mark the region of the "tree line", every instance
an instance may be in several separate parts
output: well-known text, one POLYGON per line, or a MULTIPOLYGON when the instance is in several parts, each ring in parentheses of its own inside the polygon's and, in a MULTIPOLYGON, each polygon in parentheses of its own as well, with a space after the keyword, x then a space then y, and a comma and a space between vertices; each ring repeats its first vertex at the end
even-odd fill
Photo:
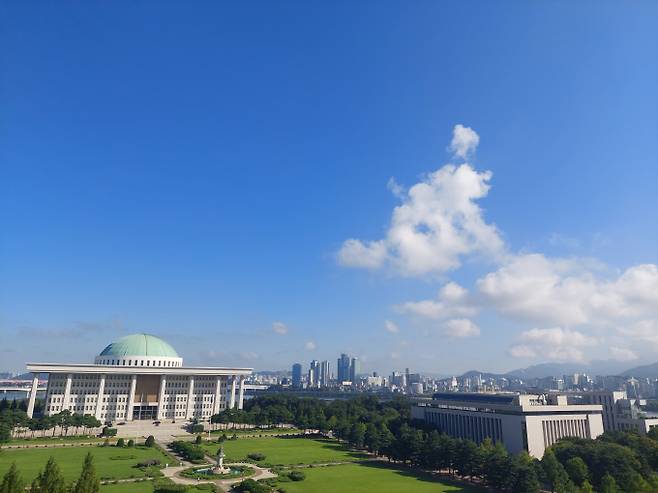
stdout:
POLYGON ((392 461, 427 470, 458 476, 490 487, 502 492, 537 493, 542 487, 556 493, 645 493, 658 491, 658 432, 645 437, 630 433, 606 433, 595 440, 570 438, 562 440, 549 449, 541 460, 530 457, 526 452, 516 455, 509 454, 501 443, 493 443, 489 438, 480 444, 464 439, 457 439, 441 433, 426 423, 411 418, 411 402, 402 397, 384 402, 373 396, 361 396, 346 400, 323 401, 316 398, 304 398, 283 395, 260 396, 246 401, 244 410, 228 409, 212 417, 211 422, 215 424, 244 424, 260 426, 290 424, 302 429, 311 429, 331 434, 357 449, 363 449, 392 461))
POLYGON ((84 434, 89 434, 92 429, 100 427, 102 423, 94 416, 87 414, 86 415, 74 414, 67 410, 61 412, 50 416, 42 416, 29 418, 24 410, 16 407, 10 407, 0 411, 0 443, 8 441, 13 437, 19 438, 25 437, 29 434, 33 439, 38 431, 45 437, 47 432, 51 431, 53 437, 59 429, 59 436, 68 436, 70 430, 72 429, 76 435, 82 430, 84 434))

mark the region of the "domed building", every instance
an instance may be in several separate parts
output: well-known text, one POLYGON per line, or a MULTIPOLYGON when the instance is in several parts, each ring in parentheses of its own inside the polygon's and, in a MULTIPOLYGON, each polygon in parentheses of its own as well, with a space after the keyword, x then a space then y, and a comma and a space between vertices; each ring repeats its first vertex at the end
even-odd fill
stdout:
POLYGON ((140 333, 123 337, 107 345, 95 358, 93 364, 65 364, 27 363, 27 369, 35 375, 28 405, 28 416, 33 416, 39 374, 49 373, 45 402, 44 414, 51 415, 67 410, 77 414, 90 414, 105 422, 117 422, 137 420, 186 420, 194 418, 205 420, 224 409, 237 407, 242 410, 245 380, 252 372, 252 368, 196 367, 184 367, 182 358, 170 344, 156 336, 140 333))

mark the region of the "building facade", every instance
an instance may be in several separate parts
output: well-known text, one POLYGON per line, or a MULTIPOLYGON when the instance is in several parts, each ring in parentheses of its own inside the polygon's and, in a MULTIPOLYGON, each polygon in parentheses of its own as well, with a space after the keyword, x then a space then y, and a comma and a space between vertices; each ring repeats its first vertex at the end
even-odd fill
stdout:
POLYGON ((651 429, 658 426, 658 413, 650 412, 643 409, 646 403, 643 399, 629 398, 626 391, 603 391, 590 391, 577 394, 572 400, 583 402, 589 404, 600 404, 603 409, 603 421, 605 431, 629 431, 644 435, 651 429))
POLYGON ((435 394, 430 402, 412 406, 412 417, 423 420, 437 428, 442 432, 457 438, 470 439, 479 444, 488 437, 495 443, 501 442, 510 453, 518 453, 525 450, 533 457, 541 458, 546 448, 565 437, 595 438, 603 433, 602 409, 601 405, 568 405, 566 396, 470 393, 447 392, 435 394))
POLYGON ((27 363, 27 369, 34 374, 34 378, 28 406, 28 416, 33 416, 39 373, 49 374, 43 414, 52 415, 68 409, 73 414, 90 414, 105 422, 141 420, 186 420, 194 418, 205 420, 224 409, 236 407, 242 409, 244 394, 245 378, 252 374, 252 368, 196 367, 183 366, 183 360, 171 346, 161 339, 147 334, 134 334, 122 338, 108 345, 95 359, 93 364, 69 364, 27 363))

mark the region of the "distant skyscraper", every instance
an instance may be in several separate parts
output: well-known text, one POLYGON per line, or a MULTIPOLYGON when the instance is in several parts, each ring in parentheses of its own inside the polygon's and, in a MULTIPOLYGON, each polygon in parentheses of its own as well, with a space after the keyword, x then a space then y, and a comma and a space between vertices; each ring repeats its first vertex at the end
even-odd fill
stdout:
POLYGON ((320 369, 320 374, 319 383, 320 387, 328 387, 330 384, 330 366, 329 361, 326 360, 321 362, 320 369))
POLYGON ((359 359, 357 357, 353 357, 351 360, 350 369, 350 376, 349 378, 351 382, 355 385, 357 381, 358 376, 361 372, 360 363, 359 359))
POLYGON ((301 386, 302 366, 300 363, 295 363, 292 367, 292 383, 293 387, 298 388, 302 387, 301 386))
POLYGON ((315 388, 319 387, 320 377, 320 363, 316 360, 311 360, 308 376, 308 381, 309 387, 315 388))
POLYGON ((342 354, 338 360, 337 365, 337 381, 340 383, 344 381, 348 381, 350 378, 350 357, 346 354, 342 354))

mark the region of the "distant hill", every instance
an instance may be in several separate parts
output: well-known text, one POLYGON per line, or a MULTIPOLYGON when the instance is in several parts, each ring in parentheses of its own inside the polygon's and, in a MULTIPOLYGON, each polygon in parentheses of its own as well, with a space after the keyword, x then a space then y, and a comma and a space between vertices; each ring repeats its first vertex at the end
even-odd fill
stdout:
POLYGON ((621 373, 624 376, 639 378, 654 378, 658 377, 658 363, 651 364, 645 365, 635 367, 627 370, 621 373))

